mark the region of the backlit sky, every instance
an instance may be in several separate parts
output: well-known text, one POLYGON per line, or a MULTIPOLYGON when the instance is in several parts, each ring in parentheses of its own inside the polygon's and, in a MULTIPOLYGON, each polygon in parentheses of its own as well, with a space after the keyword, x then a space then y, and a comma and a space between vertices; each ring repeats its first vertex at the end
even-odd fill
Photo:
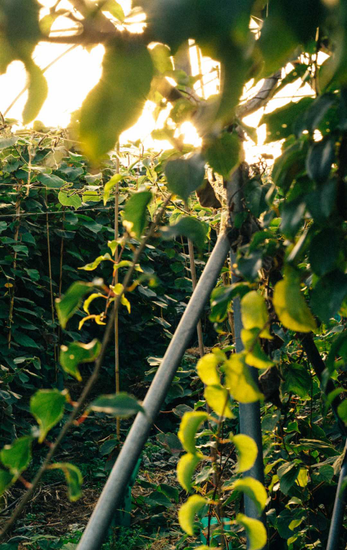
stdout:
MULTIPOLYGON (((44 73, 49 87, 48 97, 37 118, 47 126, 54 127, 66 127, 70 120, 71 113, 80 107, 87 94, 99 80, 101 73, 101 64, 104 51, 103 46, 99 45, 88 51, 79 46, 66 54, 44 73)), ((21 114, 26 101, 26 92, 8 111, 8 108, 26 84, 26 74, 22 62, 12 62, 5 75, 0 76, 0 111, 8 117, 21 121, 21 114)), ((146 147, 155 147, 159 149, 171 147, 167 142, 153 142, 150 136, 152 130, 163 125, 163 116, 155 123, 151 113, 156 106, 147 101, 143 114, 135 126, 125 132, 122 137, 122 141, 141 139, 146 147)), ((42 43, 36 47, 34 54, 35 62, 43 69, 72 46, 42 43)), ((276 156, 280 153, 280 146, 264 146, 265 130, 264 124, 258 130, 258 144, 252 144, 246 145, 246 155, 249 162, 256 161, 261 153, 270 153, 276 156)), ((267 112, 279 107, 289 101, 290 97, 313 93, 308 85, 299 89, 300 80, 294 84, 286 87, 270 103, 267 107, 267 112)), ((202 64, 204 75, 204 93, 205 97, 216 93, 218 89, 217 73, 210 70, 217 64, 203 57, 202 64)), ((186 122, 181 130, 185 136, 185 141, 195 144, 199 144, 199 138, 192 124, 186 122)), ((261 109, 256 113, 244 119, 245 123, 256 128, 265 109, 261 109)), ((63 18, 58 18, 51 29, 57 30, 72 27, 70 22, 63 18)), ((192 47, 191 52, 192 74, 199 74, 196 48, 192 47)), ((39 0, 43 7, 42 16, 48 13, 47 8, 54 4, 56 0, 39 0)), ((131 0, 118 0, 125 12, 129 13, 131 0)), ((61 7, 69 6, 68 0, 62 0, 61 7)), ((197 83, 196 93, 201 94, 201 85, 197 83)), ((254 95, 254 90, 245 91, 246 95, 254 95)))

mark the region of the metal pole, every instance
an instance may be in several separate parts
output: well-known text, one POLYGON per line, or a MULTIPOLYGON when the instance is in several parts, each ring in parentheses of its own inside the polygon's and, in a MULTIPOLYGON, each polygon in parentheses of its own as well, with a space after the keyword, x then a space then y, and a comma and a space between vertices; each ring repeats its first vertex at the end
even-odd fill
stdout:
MULTIPOLYGON (((256 442, 258 449, 258 454, 254 465, 249 471, 245 472, 244 476, 250 476, 264 484, 264 473, 262 443, 262 437, 260 415, 260 406, 259 401, 254 403, 244 404, 240 403, 239 407, 240 427, 240 432, 251 437, 256 442)), ((231 222, 235 215, 243 211, 242 192, 243 178, 242 165, 233 174, 227 184, 227 196, 231 222)), ((237 296, 233 301, 234 331, 235 346, 237 353, 241 352, 243 348, 241 337, 242 324, 240 300, 237 296)), ((253 501, 249 497, 245 496, 244 501, 245 511, 246 515, 252 518, 258 518, 259 516, 257 509, 253 501)), ((236 254, 232 248, 230 252, 232 283, 238 282, 238 278, 233 273, 233 266, 236 262, 236 254)), ((252 367, 248 367, 254 381, 258 384, 258 376, 257 369, 252 367)), ((263 515, 260 519, 265 525, 265 518, 263 515)), ((249 544, 248 540, 247 549, 249 544)))
POLYGON ((78 546, 78 550, 98 550, 101 546, 115 512, 120 503, 127 485, 150 432, 153 423, 162 405, 184 353, 196 328, 199 319, 229 252, 229 243, 226 233, 220 236, 210 257, 168 348, 162 362, 148 391, 143 404, 146 414, 138 413, 109 477, 78 546))
POLYGON ((340 532, 343 521, 344 514, 346 503, 346 488, 342 492, 341 490, 343 482, 347 474, 347 440, 346 440, 344 453, 345 452, 344 458, 339 477, 331 522, 330 527, 328 540, 326 550, 336 550, 341 547, 339 545, 339 540, 340 532))

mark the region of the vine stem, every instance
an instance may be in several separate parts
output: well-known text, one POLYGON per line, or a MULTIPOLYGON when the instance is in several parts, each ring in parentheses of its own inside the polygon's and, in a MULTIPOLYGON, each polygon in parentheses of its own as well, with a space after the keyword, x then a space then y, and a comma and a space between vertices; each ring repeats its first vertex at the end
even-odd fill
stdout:
POLYGON ((119 308, 121 299, 129 284, 136 265, 149 240, 154 236, 156 227, 161 220, 167 205, 172 195, 170 194, 157 214, 147 234, 142 240, 139 248, 135 251, 132 264, 129 268, 123 280, 123 287, 120 293, 115 297, 115 307, 112 311, 107 323, 101 347, 100 353, 95 363, 93 371, 84 388, 81 395, 68 419, 62 428, 54 443, 51 446, 44 461, 40 467, 33 480, 31 486, 24 495, 11 517, 0 534, 1 541, 12 527, 33 495, 43 475, 48 468, 51 460, 63 439, 82 409, 91 390, 98 378, 109 341, 114 331, 114 317, 115 309, 119 308))

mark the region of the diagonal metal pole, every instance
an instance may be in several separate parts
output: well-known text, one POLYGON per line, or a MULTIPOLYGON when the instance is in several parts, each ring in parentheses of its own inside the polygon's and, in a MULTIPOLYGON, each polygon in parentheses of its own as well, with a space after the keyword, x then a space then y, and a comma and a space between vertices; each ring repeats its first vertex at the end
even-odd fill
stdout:
MULTIPOLYGON (((260 415, 260 406, 259 401, 254 403, 244 404, 240 403, 239 407, 240 427, 240 432, 253 438, 257 445, 258 449, 258 453, 256 461, 253 467, 243 475, 252 477, 264 484, 264 470, 263 461, 262 438, 260 415)), ((242 165, 233 174, 227 184, 227 197, 231 221, 234 219, 235 215, 243 211, 242 194, 243 176, 242 165)), ((243 345, 241 339, 242 322, 240 300, 237 296, 233 301, 234 331, 234 335, 236 351, 238 353, 243 350, 243 345)), ((259 518, 265 523, 265 517, 260 518, 254 502, 249 497, 245 496, 244 501, 245 511, 246 515, 252 518, 259 518)), ((238 282, 237 278, 233 273, 233 266, 236 262, 236 252, 231 248, 230 253, 232 280, 233 283, 238 282)), ((248 367, 254 381, 258 384, 258 370, 252 367, 248 367)), ((247 549, 249 546, 249 539, 247 543, 247 549)))
POLYGON ((228 255, 230 247, 227 234, 223 233, 219 238, 209 259, 186 309, 149 389, 143 404, 146 414, 139 413, 136 418, 118 457, 78 546, 76 550, 98 550, 101 546, 117 508, 120 504, 129 480, 148 437, 152 426, 165 398, 186 349, 194 332, 203 310, 228 255))
POLYGON ((346 500, 347 492, 346 487, 343 491, 342 485, 347 475, 347 440, 346 440, 344 452, 345 452, 344 458, 339 477, 331 522, 330 527, 328 540, 326 550, 336 550, 341 547, 339 545, 339 540, 341 528, 343 523, 344 515, 346 504, 346 500))

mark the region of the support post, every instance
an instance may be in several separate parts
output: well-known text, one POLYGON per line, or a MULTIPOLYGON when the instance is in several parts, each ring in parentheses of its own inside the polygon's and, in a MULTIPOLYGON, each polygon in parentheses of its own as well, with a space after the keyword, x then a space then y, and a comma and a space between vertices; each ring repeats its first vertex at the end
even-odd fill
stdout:
MULTIPOLYGON (((262 438, 260 415, 260 406, 259 401, 254 403, 244 404, 240 403, 239 407, 240 427, 240 432, 251 437, 256 442, 258 449, 258 454, 254 466, 244 474, 264 483, 264 476, 262 438)), ((242 191, 243 179, 243 170, 241 165, 233 174, 227 184, 227 197, 232 227, 235 215, 243 211, 242 191)), ((234 331, 235 345, 237 353, 241 352, 243 348, 241 337, 242 324, 240 300, 237 296, 233 301, 234 331)), ((253 501, 249 497, 245 496, 244 501, 246 515, 252 518, 258 518, 259 516, 257 509, 253 501)), ((233 273, 233 266, 236 260, 236 256, 235 252, 231 247, 230 254, 232 281, 234 283, 239 281, 233 273)), ((252 367, 248 367, 254 381, 258 384, 258 374, 256 369, 252 367)), ((261 519, 265 525, 265 518, 262 516, 261 519)), ((249 548, 249 540, 246 547, 249 548)))
POLYGON ((346 504, 346 497, 347 489, 341 490, 343 482, 347 475, 347 440, 346 440, 344 452, 345 452, 344 458, 339 477, 331 522, 329 531, 329 535, 326 550, 336 550, 340 548, 339 543, 339 539, 341 528, 343 521, 346 504))
POLYGON ((177 328, 143 403, 145 414, 139 413, 135 420, 118 457, 78 546, 77 550, 98 550, 101 546, 116 510, 120 503, 129 480, 148 437, 152 426, 165 398, 184 353, 188 346, 204 307, 214 286, 229 252, 229 242, 225 232, 219 238, 202 274, 185 312, 177 328))

